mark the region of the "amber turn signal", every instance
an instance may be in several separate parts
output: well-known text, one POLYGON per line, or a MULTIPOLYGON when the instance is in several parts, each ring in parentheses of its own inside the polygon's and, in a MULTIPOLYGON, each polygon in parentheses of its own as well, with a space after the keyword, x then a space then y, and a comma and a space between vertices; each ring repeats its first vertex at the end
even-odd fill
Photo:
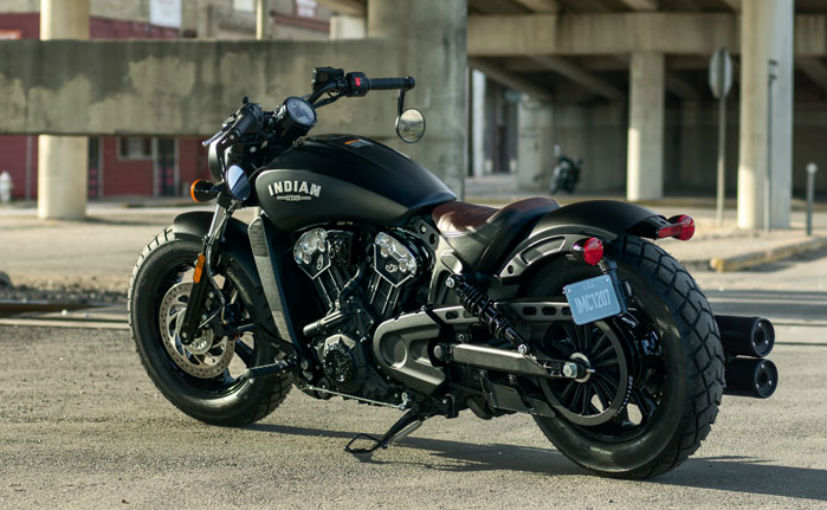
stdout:
POLYGON ((205 263, 205 255, 200 253, 197 257, 193 276, 193 280, 195 283, 199 283, 202 276, 205 263))
POLYGON ((209 181, 198 179, 192 183, 190 190, 190 195, 194 202, 205 202, 214 199, 218 194, 218 189, 209 181))

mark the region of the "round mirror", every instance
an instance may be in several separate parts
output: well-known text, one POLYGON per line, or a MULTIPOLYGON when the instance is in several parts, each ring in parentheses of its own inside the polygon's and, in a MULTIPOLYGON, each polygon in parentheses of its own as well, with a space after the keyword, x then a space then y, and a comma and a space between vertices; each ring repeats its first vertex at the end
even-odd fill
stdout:
POLYGON ((230 192, 235 198, 241 201, 245 201, 250 196, 251 190, 250 182, 243 169, 237 165, 233 165, 228 168, 225 178, 225 181, 230 192))
POLYGON ((419 110, 411 108, 404 111, 398 117, 396 121, 396 131, 401 140, 407 143, 414 143, 420 140, 424 134, 426 125, 424 116, 419 110))

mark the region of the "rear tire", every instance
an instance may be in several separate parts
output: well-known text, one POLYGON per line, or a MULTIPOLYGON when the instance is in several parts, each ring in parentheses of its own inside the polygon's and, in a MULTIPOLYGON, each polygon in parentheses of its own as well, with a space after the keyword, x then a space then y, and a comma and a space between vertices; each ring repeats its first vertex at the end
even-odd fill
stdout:
MULTIPOLYGON (((171 403, 190 416, 209 424, 231 426, 242 426, 261 419, 273 411, 285 398, 291 387, 290 376, 286 374, 243 381, 232 378, 228 370, 212 379, 197 378, 181 369, 165 347, 159 319, 159 308, 166 292, 181 279, 180 275, 191 266, 200 250, 200 244, 192 240, 176 239, 169 227, 160 233, 145 247, 134 268, 128 295, 128 315, 131 330, 141 362, 154 384, 171 403)), ((252 284, 243 270, 231 260, 226 268, 222 268, 223 275, 237 292, 242 305, 251 320, 257 324, 269 324, 271 320, 262 290, 252 284)), ((245 351, 246 365, 260 365, 272 363, 280 352, 264 335, 253 334, 245 351)))
MULTIPOLYGON (((633 303, 639 303, 640 313, 648 315, 653 329, 659 337, 664 377, 659 377, 660 384, 656 407, 641 425, 633 425, 627 420, 622 423, 591 428, 575 425, 559 415, 554 418, 534 418, 545 435, 562 453, 581 466, 600 475, 627 478, 647 478, 661 474, 675 467, 695 452, 708 434, 717 414, 724 386, 724 357, 717 325, 708 302, 689 273, 672 257, 658 246, 630 235, 606 246, 607 256, 617 261, 619 278, 629 281, 633 289, 633 303)), ((560 257, 533 276, 522 296, 561 296, 562 285, 600 274, 598 269, 560 257)), ((642 378, 634 381, 635 386, 645 384, 642 378)))

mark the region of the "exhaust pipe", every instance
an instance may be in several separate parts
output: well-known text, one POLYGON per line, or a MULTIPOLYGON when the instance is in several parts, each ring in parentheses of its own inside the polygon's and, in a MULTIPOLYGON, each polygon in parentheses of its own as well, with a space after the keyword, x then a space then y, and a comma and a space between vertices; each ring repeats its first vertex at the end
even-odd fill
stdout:
POLYGON ((775 334, 773 326, 769 320, 759 317, 748 317, 716 315, 715 318, 718 325, 724 350, 728 355, 737 356, 746 356, 756 358, 763 358, 769 355, 774 346, 775 334))
POLYGON ((723 394, 759 398, 768 398, 774 393, 778 383, 778 372, 774 363, 770 360, 751 358, 732 358, 725 366, 725 374, 726 386, 723 394))

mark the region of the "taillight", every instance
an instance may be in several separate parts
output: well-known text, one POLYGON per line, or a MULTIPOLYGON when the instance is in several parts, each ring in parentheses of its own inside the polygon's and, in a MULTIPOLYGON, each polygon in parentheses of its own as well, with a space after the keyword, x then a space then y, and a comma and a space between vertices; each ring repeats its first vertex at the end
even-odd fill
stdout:
POLYGON ((693 237, 695 230, 694 220, 689 215, 678 215, 668 219, 669 225, 658 230, 657 234, 658 238, 674 237, 680 240, 688 240, 693 237))
POLYGON ((591 265, 595 265, 599 263, 603 256, 603 244, 601 240, 595 237, 591 237, 577 242, 573 245, 573 251, 580 254, 585 262, 591 265))

